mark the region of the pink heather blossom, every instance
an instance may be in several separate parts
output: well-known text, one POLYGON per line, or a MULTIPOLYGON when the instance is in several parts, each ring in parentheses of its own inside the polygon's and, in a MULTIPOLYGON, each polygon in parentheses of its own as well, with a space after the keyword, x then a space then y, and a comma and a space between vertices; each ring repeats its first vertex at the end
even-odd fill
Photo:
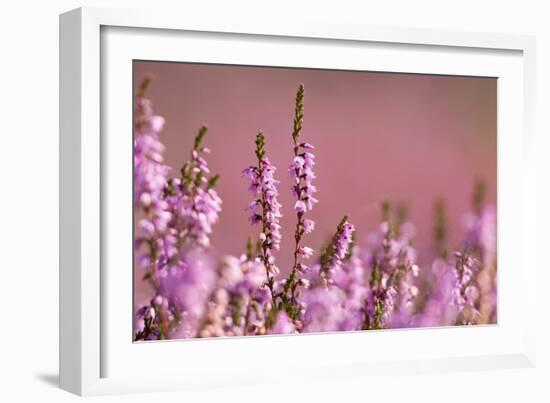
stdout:
POLYGON ((288 334, 295 333, 296 329, 294 324, 288 316, 286 312, 282 311, 277 314, 277 318, 275 324, 269 331, 270 334, 288 334))
POLYGON ((352 236, 355 229, 353 225, 348 222, 347 215, 341 221, 332 240, 325 253, 321 262, 321 270, 320 274, 325 285, 332 284, 332 277, 341 266, 343 261, 349 253, 349 248, 352 241, 352 236))
POLYGON ((275 303, 274 284, 274 276, 280 271, 274 263, 273 251, 279 250, 282 237, 280 232, 281 228, 279 221, 282 216, 281 209, 281 205, 278 201, 278 193, 277 186, 280 182, 274 179, 274 175, 276 168, 270 163, 265 151, 265 135, 260 131, 256 137, 256 148, 255 152, 258 160, 258 165, 248 167, 243 170, 243 174, 249 178, 251 182, 249 189, 253 196, 254 200, 247 208, 252 212, 249 221, 253 224, 261 223, 262 227, 259 238, 261 245, 261 259, 264 263, 267 279, 267 285, 271 292, 273 301, 275 303))
POLYGON ((301 246, 303 247, 300 247, 299 252, 300 256, 304 258, 308 258, 311 257, 314 251, 309 247, 305 246, 301 246))
POLYGON ((314 221, 305 218, 306 213, 311 211, 317 202, 313 195, 317 190, 312 182, 315 177, 313 170, 315 164, 314 156, 310 151, 314 148, 311 144, 299 141, 303 122, 303 110, 304 86, 300 85, 297 92, 294 122, 292 134, 293 144, 293 158, 288 170, 293 182, 292 193, 296 198, 294 208, 297 218, 295 232, 294 263, 286 285, 283 298, 287 311, 293 319, 297 319, 301 310, 298 306, 297 294, 299 286, 304 285, 300 280, 300 275, 306 272, 306 268, 300 260, 310 258, 313 253, 312 249, 301 244, 303 236, 312 232, 315 225, 314 221))
POLYGON ((307 234, 311 233, 314 230, 315 226, 315 222, 309 219, 305 219, 303 224, 304 232, 307 234))

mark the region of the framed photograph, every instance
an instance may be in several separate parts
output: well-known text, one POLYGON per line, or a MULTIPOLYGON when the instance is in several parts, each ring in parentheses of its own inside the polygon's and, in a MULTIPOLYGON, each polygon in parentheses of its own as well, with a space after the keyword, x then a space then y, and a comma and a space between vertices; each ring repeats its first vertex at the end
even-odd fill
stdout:
POLYGON ((296 378, 318 380, 361 376, 531 366, 534 361, 534 285, 528 281, 536 270, 531 236, 535 226, 532 136, 534 86, 534 39, 527 36, 369 27, 304 21, 279 23, 200 20, 167 12, 84 8, 60 16, 60 244, 60 382, 63 389, 86 395, 285 382, 296 378))

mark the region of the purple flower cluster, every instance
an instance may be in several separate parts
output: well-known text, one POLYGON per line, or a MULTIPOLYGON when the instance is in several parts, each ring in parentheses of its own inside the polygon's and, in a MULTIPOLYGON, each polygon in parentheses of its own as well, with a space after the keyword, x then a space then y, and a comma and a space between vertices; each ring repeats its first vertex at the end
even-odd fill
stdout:
POLYGON ((170 187, 167 193, 177 220, 174 225, 178 230, 179 238, 205 248, 210 247, 210 236, 213 225, 218 221, 222 202, 214 187, 219 177, 217 175, 209 178, 210 172, 207 162, 203 156, 210 153, 210 149, 200 146, 208 129, 203 125, 196 136, 190 160, 181 168, 181 178, 174 178, 170 183, 170 187))
POLYGON ((312 182, 315 177, 313 170, 313 166, 315 165, 314 156, 309 150, 315 149, 310 143, 299 143, 297 146, 297 151, 292 163, 288 168, 289 174, 293 177, 294 183, 292 190, 297 199, 294 209, 297 214, 303 214, 311 210, 318 200, 313 197, 313 195, 317 190, 312 182))
POLYGON ((321 272, 320 274, 324 284, 328 285, 333 283, 333 276, 337 270, 341 268, 343 260, 347 257, 352 240, 352 236, 356 228, 352 224, 348 222, 348 218, 346 215, 338 226, 335 234, 331 242, 327 248, 321 260, 321 272))
POLYGON ((300 86, 296 95, 290 173, 293 180, 294 211, 297 218, 294 234, 293 265, 280 271, 275 262, 275 252, 281 253, 281 211, 275 167, 267 156, 265 134, 258 132, 255 142, 256 163, 242 170, 250 182, 249 189, 253 199, 247 208, 250 223, 261 227, 257 239, 249 239, 245 253, 239 257, 217 255, 210 246, 210 237, 221 212, 221 199, 215 189, 218 176, 211 176, 205 156, 211 151, 201 145, 207 130, 203 126, 195 138, 189 161, 182 166, 180 176, 169 178, 171 170, 163 162, 164 147, 159 136, 164 120, 153 113, 151 102, 144 97, 146 82, 138 93, 134 153, 134 195, 136 227, 136 264, 150 286, 147 304, 136 307, 134 340, 279 334, 496 323, 496 219, 494 207, 484 204, 484 186, 478 182, 474 191, 472 211, 465 216, 464 244, 448 248, 446 241, 446 220, 443 202, 437 202, 434 230, 434 249, 421 254, 413 247, 416 229, 401 206, 393 210, 387 202, 382 203, 382 222, 374 232, 358 237, 355 226, 344 215, 328 244, 316 251, 303 243, 304 236, 314 230, 315 222, 306 217, 317 202, 315 198, 313 146, 300 140, 303 121, 304 86, 300 86))

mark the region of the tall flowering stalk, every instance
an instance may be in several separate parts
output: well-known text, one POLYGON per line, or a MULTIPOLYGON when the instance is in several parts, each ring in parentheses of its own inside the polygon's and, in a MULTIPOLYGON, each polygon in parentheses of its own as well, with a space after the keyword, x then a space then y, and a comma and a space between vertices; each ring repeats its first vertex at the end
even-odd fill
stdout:
POLYGON ((265 148, 265 135, 260 131, 256 137, 256 148, 255 153, 258 161, 256 166, 250 166, 243 171, 243 174, 249 178, 251 182, 249 189, 254 198, 253 202, 246 208, 252 212, 248 220, 253 224, 261 224, 262 229, 259 237, 259 241, 261 258, 265 267, 267 279, 267 285, 271 293, 272 298, 274 305, 276 302, 274 286, 275 282, 275 276, 280 271, 274 263, 275 259, 272 251, 280 250, 281 235, 280 231, 281 227, 279 221, 282 216, 281 211, 281 205, 278 201, 278 194, 277 185, 280 183, 273 177, 276 169, 270 162, 266 155, 265 148))
POLYGON ((294 181, 292 191, 297 200, 294 207, 297 218, 295 233, 294 263, 284 288, 284 295, 286 310, 291 318, 296 319, 299 311, 296 306, 296 294, 299 285, 305 283, 300 281, 299 274, 307 271, 308 267, 300 260, 311 257, 314 251, 311 247, 302 245, 302 239, 304 235, 313 231, 315 225, 314 221, 305 218, 306 212, 311 211, 313 207, 318 201, 313 195, 317 190, 312 182, 315 177, 313 170, 314 163, 314 156, 311 151, 315 148, 310 144, 300 141, 304 112, 304 87, 302 83, 298 89, 296 97, 295 112, 292 136, 294 157, 292 163, 289 167, 289 172, 294 181))
POLYGON ((350 250, 350 246, 352 242, 352 238, 355 228, 352 224, 348 222, 348 217, 346 214, 342 219, 337 228, 336 232, 321 258, 320 276, 324 285, 327 286, 334 283, 333 277, 337 270, 341 268, 343 261, 347 256, 350 250))

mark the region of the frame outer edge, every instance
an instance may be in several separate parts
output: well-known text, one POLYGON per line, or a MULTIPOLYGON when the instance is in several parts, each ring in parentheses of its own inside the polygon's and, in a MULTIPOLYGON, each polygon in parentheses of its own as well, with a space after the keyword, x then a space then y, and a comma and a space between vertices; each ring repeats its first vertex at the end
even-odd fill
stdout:
MULTIPOLYGON (((537 223, 537 150, 536 146, 541 143, 537 138, 540 134, 536 131, 537 105, 537 41, 535 36, 526 36, 523 52, 524 60, 524 142, 526 149, 524 153, 524 163, 526 171, 524 177, 525 182, 523 191, 524 197, 524 235, 536 235, 537 223)), ((537 364, 537 330, 538 325, 536 316, 537 308, 537 297, 540 293, 540 286, 541 282, 537 282, 533 292, 529 293, 526 303, 526 318, 527 324, 525 335, 525 356, 534 368, 537 364)), ((530 236, 525 236, 525 270, 527 279, 536 279, 540 274, 540 270, 537 266, 537 244, 530 236)))
POLYGON ((95 9, 80 8, 80 67, 81 75, 79 99, 80 103, 80 142, 79 146, 80 158, 80 214, 78 218, 80 223, 80 277, 78 285, 80 300, 80 311, 79 324, 81 328, 80 338, 81 376, 81 395, 95 395, 101 387, 102 376, 107 376, 101 373, 102 353, 100 336, 101 332, 101 289, 100 282, 101 262, 100 258, 101 238, 100 227, 101 213, 100 209, 101 187, 100 115, 100 31, 101 21, 95 9))
POLYGON ((60 247, 59 254, 60 263, 59 270, 59 383, 61 388, 76 394, 82 394, 82 352, 81 255, 81 136, 82 111, 81 107, 82 83, 82 62, 81 55, 82 37, 81 30, 82 14, 78 8, 59 16, 59 44, 60 48, 59 61, 59 91, 60 95, 59 112, 60 137, 59 144, 59 201, 59 243, 60 247))
MULTIPOLYGON (((128 390, 128 379, 119 384, 113 379, 102 379, 100 369, 101 358, 100 329, 100 235, 99 230, 100 206, 99 87, 100 70, 99 37, 101 24, 163 29, 184 29, 205 32, 245 33, 260 35, 272 35, 414 44, 419 43, 425 45, 522 50, 527 61, 524 66, 526 91, 533 101, 526 101, 525 144, 534 143, 535 41, 533 37, 520 35, 383 27, 362 28, 333 24, 327 33, 327 24, 319 25, 315 23, 294 25, 282 32, 279 27, 250 24, 245 27, 237 26, 226 20, 198 23, 192 20, 147 10, 87 7, 62 13, 59 22, 60 137, 59 148, 60 183, 59 238, 60 246, 59 289, 60 305, 59 348, 60 388, 79 395, 109 394, 128 390)), ((534 366, 534 323, 530 319, 524 352, 506 357, 514 360, 513 366, 534 366)), ((536 193, 535 184, 527 184, 529 194, 536 193)), ((530 272, 536 272, 535 261, 531 259, 530 272)), ((173 390, 174 386, 169 382, 160 388, 173 390)), ((534 209, 528 215, 528 221, 535 220, 534 209)), ((154 388, 145 386, 143 392, 154 388)))

